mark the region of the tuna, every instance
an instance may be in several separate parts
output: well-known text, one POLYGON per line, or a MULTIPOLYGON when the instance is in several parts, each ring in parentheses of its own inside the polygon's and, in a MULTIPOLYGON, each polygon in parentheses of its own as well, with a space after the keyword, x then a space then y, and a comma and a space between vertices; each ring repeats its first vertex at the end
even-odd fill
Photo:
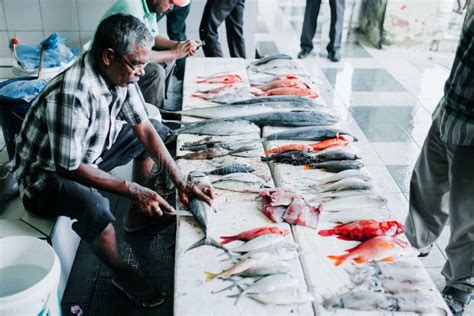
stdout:
POLYGON ((331 160, 333 161, 328 161, 315 163, 311 163, 304 166, 305 170, 314 169, 322 169, 329 172, 338 172, 350 169, 354 169, 356 170, 360 169, 365 166, 364 165, 363 163, 357 160, 331 160))

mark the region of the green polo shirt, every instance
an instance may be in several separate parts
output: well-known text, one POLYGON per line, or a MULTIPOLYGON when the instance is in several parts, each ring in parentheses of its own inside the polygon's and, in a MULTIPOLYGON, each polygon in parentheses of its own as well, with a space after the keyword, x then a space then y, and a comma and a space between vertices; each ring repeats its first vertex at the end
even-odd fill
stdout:
POLYGON ((154 37, 158 35, 159 33, 157 22, 157 14, 154 12, 150 12, 145 0, 117 0, 105 13, 101 20, 102 20, 114 14, 120 13, 129 14, 134 16, 144 23, 148 28, 154 37))

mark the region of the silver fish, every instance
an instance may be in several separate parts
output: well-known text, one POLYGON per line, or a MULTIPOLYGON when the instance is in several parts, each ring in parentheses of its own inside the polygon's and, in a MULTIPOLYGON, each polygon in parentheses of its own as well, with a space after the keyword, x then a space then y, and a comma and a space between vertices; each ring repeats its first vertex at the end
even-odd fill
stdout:
MULTIPOLYGON (((209 236, 208 231, 208 225, 211 217, 214 212, 214 209, 202 200, 194 197, 189 200, 188 209, 191 213, 196 221, 203 231, 205 235, 203 238, 188 248, 187 251, 205 245, 209 245, 223 250, 228 253, 228 251, 226 248, 209 236)), ((198 181, 209 184, 209 180, 205 174, 199 171, 189 172, 188 180, 193 182, 198 181)))
POLYGON ((318 181, 319 184, 322 185, 329 183, 338 181, 345 178, 353 178, 355 177, 363 180, 368 181, 372 179, 366 172, 358 170, 345 170, 343 171, 342 171, 318 181))
POLYGON ((356 169, 356 170, 360 169, 365 166, 364 165, 363 163, 357 160, 333 160, 329 161, 314 163, 310 163, 305 166, 306 167, 310 169, 322 169, 329 172, 339 172, 345 170, 352 169, 356 169))
MULTIPOLYGON (((323 203, 321 202, 337 199, 353 196, 364 195, 373 195, 377 194, 377 192, 369 189, 370 190, 345 190, 341 191, 329 192, 316 193, 315 196, 310 199, 311 202, 318 202, 323 203)), ((312 190, 313 189, 308 189, 308 191, 312 190)), ((310 193, 309 196, 313 196, 310 193)))
POLYGON ((341 294, 335 295, 328 299, 323 302, 323 306, 327 309, 330 310, 343 308, 355 310, 364 311, 383 310, 388 311, 396 311, 398 307, 397 301, 395 297, 381 293, 376 292, 362 291, 358 291, 356 292, 348 292, 341 294))
POLYGON ((174 138, 179 134, 190 134, 203 135, 224 136, 236 135, 253 134, 260 134, 260 128, 255 124, 247 120, 239 119, 229 119, 227 120, 216 120, 208 121, 204 124, 190 124, 181 128, 172 131, 172 135, 167 140, 174 138))
POLYGON ((292 57, 286 54, 272 54, 274 55, 269 55, 265 57, 264 58, 258 59, 250 63, 249 67, 263 65, 271 61, 276 60, 292 59, 292 57))
POLYGON ((353 160, 360 159, 361 157, 346 148, 343 148, 334 146, 334 147, 327 148, 327 152, 326 149, 320 152, 316 152, 314 156, 316 161, 321 162, 337 160, 353 160))
POLYGON ((347 135, 352 137, 357 142, 357 138, 345 131, 337 128, 320 127, 314 126, 309 127, 303 127, 290 129, 285 131, 279 132, 265 136, 264 139, 265 141, 278 140, 300 140, 315 141, 319 141, 327 139, 334 138, 338 135, 347 135))
POLYGON ((206 172, 206 174, 217 175, 225 175, 235 173, 250 173, 256 170, 252 167, 246 164, 234 163, 230 163, 232 164, 226 164, 216 168, 215 169, 208 172, 206 172))
POLYGON ((179 111, 173 111, 159 110, 163 113, 169 113, 202 118, 209 118, 213 119, 235 117, 253 114, 267 113, 275 111, 292 111, 296 110, 301 111, 314 111, 316 108, 314 104, 309 101, 304 102, 298 101, 300 102, 265 102, 249 104, 240 104, 230 105, 191 109, 179 111))
POLYGON ((253 294, 249 294, 248 296, 263 304, 276 305, 296 305, 308 303, 314 301, 314 296, 310 293, 305 290, 299 289, 295 290, 290 288, 285 290, 278 290, 270 292, 265 293, 253 294))
POLYGON ((359 179, 360 178, 345 178, 333 183, 320 186, 320 192, 336 191, 349 190, 370 190, 374 188, 374 186, 371 182, 359 179))
POLYGON ((245 100, 234 102, 226 103, 231 105, 240 104, 266 103, 267 102, 293 102, 291 103, 297 102, 306 103, 311 102, 316 105, 320 104, 318 100, 310 100, 307 98, 301 96, 285 95, 278 95, 274 96, 264 96, 252 98, 245 100))
POLYGON ((282 236, 277 234, 265 234, 267 235, 262 235, 255 238, 249 241, 238 247, 231 250, 233 252, 237 252, 242 253, 254 251, 267 247, 274 244, 277 244, 283 241, 285 237, 282 236))
POLYGON ((291 269, 292 265, 284 261, 279 261, 278 258, 272 258, 272 259, 254 266, 248 269, 243 272, 238 274, 239 276, 246 277, 252 277, 270 275, 287 273, 291 269))
POLYGON ((321 213, 326 212, 339 212, 348 211, 369 210, 376 210, 385 208, 387 205, 387 199, 379 195, 363 195, 361 196, 352 196, 344 198, 337 199, 322 203, 320 206, 321 208, 321 213))
POLYGON ((212 183, 215 188, 232 191, 243 192, 250 192, 257 193, 261 190, 270 187, 265 181, 258 177, 252 174, 246 173, 234 173, 232 174, 226 175, 217 180, 212 183))
POLYGON ((374 210, 361 210, 363 209, 355 211, 325 212, 321 212, 320 217, 320 221, 323 222, 346 223, 352 222, 358 220, 366 219, 368 218, 376 220, 385 220, 389 218, 389 214, 388 210, 384 209, 374 210))
POLYGON ((433 312, 434 308, 434 299, 432 295, 423 293, 415 292, 409 293, 402 293, 394 295, 394 296, 398 303, 398 310, 404 312, 412 312, 421 314, 433 312))
POLYGON ((270 255, 273 255, 277 257, 283 254, 283 256, 286 252, 287 254, 294 253, 299 249, 299 245, 296 243, 291 241, 285 240, 281 241, 281 242, 274 244, 258 249, 247 252, 246 255, 252 255, 256 253, 262 252, 267 253, 270 255))

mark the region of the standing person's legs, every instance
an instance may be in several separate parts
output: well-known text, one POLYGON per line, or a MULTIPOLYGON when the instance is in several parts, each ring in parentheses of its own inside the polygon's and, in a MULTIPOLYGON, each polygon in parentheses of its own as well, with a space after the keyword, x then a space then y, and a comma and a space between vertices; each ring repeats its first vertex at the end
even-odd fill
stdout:
POLYGON ((460 146, 448 145, 449 173, 450 184, 449 207, 450 237, 448 244, 446 248, 447 261, 443 268, 442 273, 446 280, 446 285, 469 293, 473 291, 474 287, 474 182, 474 167, 472 163, 474 155, 474 146, 460 146))
POLYGON ((313 40, 316 30, 317 24, 317 20, 319 13, 321 2, 321 0, 306 0, 306 4, 302 31, 300 39, 300 44, 301 50, 309 53, 313 48, 313 40))
POLYGON ((174 66, 174 62, 169 62, 165 63, 149 63, 145 68, 145 75, 141 77, 138 83, 141 91, 146 102, 154 105, 159 108, 164 108, 164 102, 166 97, 166 93, 174 66))
POLYGON ((333 54, 340 59, 340 53, 339 51, 341 47, 342 34, 344 21, 345 0, 331 0, 329 1, 331 12, 331 22, 329 36, 330 41, 326 48, 329 54, 333 54))
MULTIPOLYGON (((171 40, 178 41, 184 41, 187 39, 186 34, 186 19, 190 12, 191 2, 188 6, 182 7, 174 6, 173 10, 167 15, 167 32, 168 36, 171 40)), ((186 60, 186 58, 182 58, 177 60, 176 61, 176 76, 179 80, 183 80, 186 60)))
POLYGON ((202 19, 199 27, 200 39, 206 43, 203 47, 203 51, 206 57, 223 57, 223 54, 218 35, 218 28, 230 13, 233 8, 232 1, 230 0, 208 0, 205 6, 202 19))
POLYGON ((227 40, 230 54, 231 57, 237 57, 246 58, 245 41, 243 31, 245 0, 233 0, 234 7, 225 21, 226 27, 227 40))
POLYGON ((410 183, 409 214, 406 220, 406 235, 411 244, 416 248, 424 248, 434 243, 441 233, 448 219, 448 210, 442 208, 442 198, 445 193, 449 191, 448 164, 448 159, 446 151, 446 145, 440 140, 437 123, 433 122, 414 168, 410 183))

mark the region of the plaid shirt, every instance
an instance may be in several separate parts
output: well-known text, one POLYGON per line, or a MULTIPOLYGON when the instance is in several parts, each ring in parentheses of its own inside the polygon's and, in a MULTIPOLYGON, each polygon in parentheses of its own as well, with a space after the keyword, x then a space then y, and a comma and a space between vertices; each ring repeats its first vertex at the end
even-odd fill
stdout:
POLYGON ((117 121, 118 117, 133 125, 138 124, 148 120, 142 95, 136 83, 125 88, 121 87, 116 87, 109 89, 103 77, 98 73, 90 53, 85 53, 68 69, 51 80, 33 103, 24 120, 21 131, 16 140, 15 169, 14 174, 20 182, 21 193, 31 197, 35 192, 39 192, 44 186, 48 176, 55 172, 57 166, 70 170, 76 170, 81 163, 96 166, 101 160, 101 155, 110 148, 116 139, 121 127, 117 121))
POLYGON ((433 117, 437 122, 440 132, 441 138, 444 142, 455 145, 474 146, 474 2, 470 1, 468 6, 461 36, 450 75, 445 85, 444 91, 444 95, 434 113, 433 117))

